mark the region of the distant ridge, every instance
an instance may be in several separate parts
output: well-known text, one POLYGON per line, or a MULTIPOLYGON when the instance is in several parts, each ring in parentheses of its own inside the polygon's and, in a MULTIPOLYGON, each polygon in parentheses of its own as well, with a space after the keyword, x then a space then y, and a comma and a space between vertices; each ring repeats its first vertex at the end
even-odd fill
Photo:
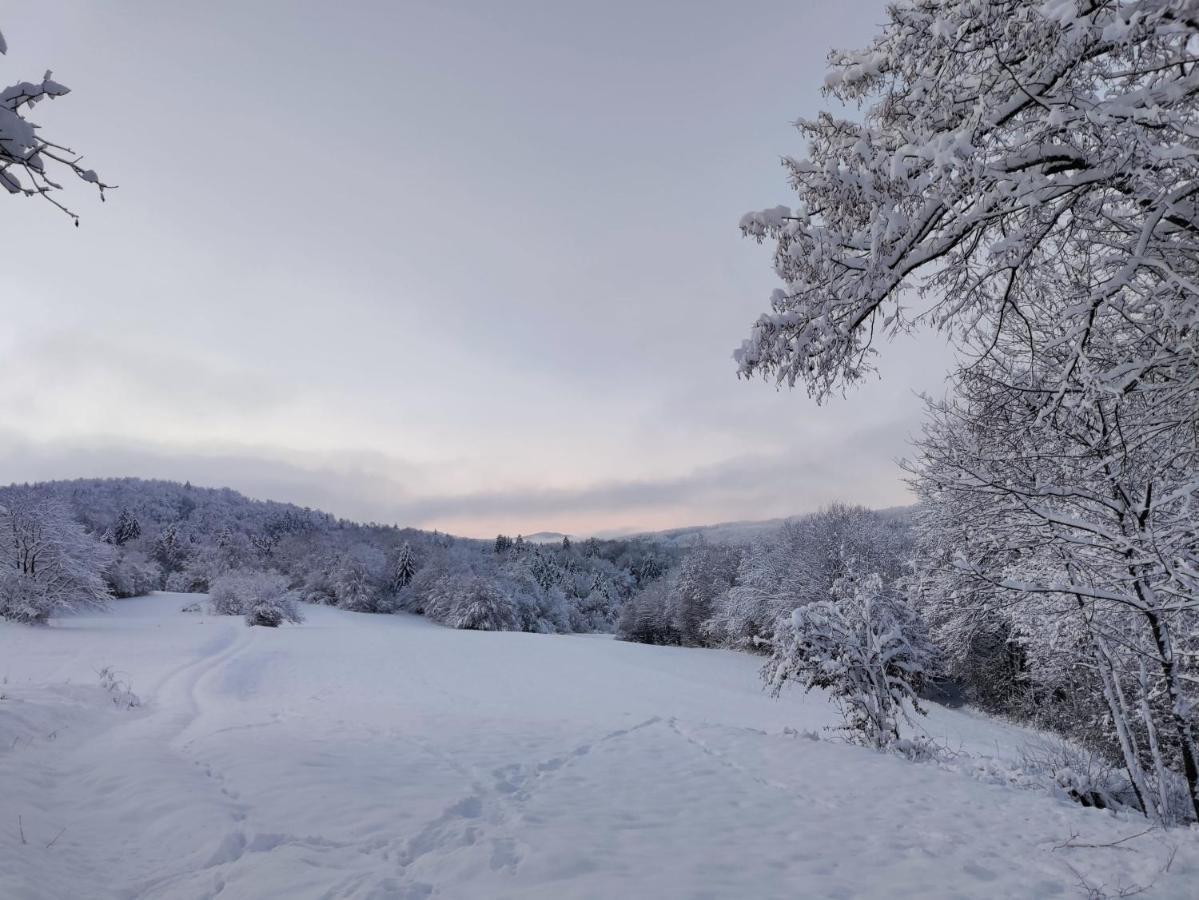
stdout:
POLYGON ((543 531, 532 534, 523 536, 526 542, 537 544, 560 544, 565 538, 569 538, 573 541, 574 537, 564 533, 549 531, 543 531))
MULTIPOLYGON (((657 531, 627 532, 620 536, 630 538, 649 538, 679 545, 685 545, 701 541, 742 544, 775 530, 787 523, 804 519, 812 513, 762 520, 748 520, 682 527, 657 531)), ((914 505, 889 507, 874 510, 881 515, 890 518, 908 520, 915 509, 914 505)), ((610 533, 596 536, 610 539, 616 536, 610 533)))

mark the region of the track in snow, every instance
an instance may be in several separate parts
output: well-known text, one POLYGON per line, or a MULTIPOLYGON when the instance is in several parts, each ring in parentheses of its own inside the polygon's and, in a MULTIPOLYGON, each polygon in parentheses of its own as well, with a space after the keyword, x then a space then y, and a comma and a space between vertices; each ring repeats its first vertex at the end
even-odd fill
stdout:
MULTIPOLYGON (((0 625, 0 650, 12 699, 0 703, 0 791, 12 821, 0 820, 0 897, 98 898, 741 897, 969 897, 1078 896, 1087 884, 1107 892, 1154 883, 1147 896, 1188 896, 1199 874, 1199 849, 1194 835, 1145 835, 1126 851, 1054 848, 1075 833, 1086 843, 1105 843, 1142 830, 1140 823, 849 746, 795 736, 837 721, 820 696, 771 699, 760 690, 755 659, 727 652, 646 647, 599 638, 453 632, 412 617, 377 617, 312 607, 304 626, 253 630, 234 620, 178 612, 190 597, 164 594, 115 603, 111 614, 70 619, 47 630, 0 625), (94 684, 101 665, 116 665, 147 702, 140 710, 116 711, 94 684)), ((929 729, 979 756, 1012 753, 1030 735, 976 715, 933 708, 929 729)))

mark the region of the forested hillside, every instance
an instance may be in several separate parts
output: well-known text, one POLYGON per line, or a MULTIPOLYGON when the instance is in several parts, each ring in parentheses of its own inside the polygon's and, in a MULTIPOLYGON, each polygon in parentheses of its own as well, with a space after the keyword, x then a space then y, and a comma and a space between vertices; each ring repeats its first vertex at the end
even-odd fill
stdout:
POLYGON ((376 523, 360 524, 285 503, 252 500, 232 490, 137 479, 91 479, 0 489, 6 524, 39 545, 44 560, 72 560, 69 579, 47 580, 48 567, 22 566, 16 557, 5 570, 8 584, 0 610, 6 617, 36 621, 85 601, 102 602, 106 593, 123 598, 158 589, 203 594, 225 585, 234 593, 254 594, 256 601, 312 602, 360 612, 414 611, 453 627, 493 630, 581 632, 612 630, 624 600, 666 572, 678 557, 675 551, 644 539, 533 544, 520 537, 482 541, 376 523), (272 586, 250 576, 279 575, 272 586))

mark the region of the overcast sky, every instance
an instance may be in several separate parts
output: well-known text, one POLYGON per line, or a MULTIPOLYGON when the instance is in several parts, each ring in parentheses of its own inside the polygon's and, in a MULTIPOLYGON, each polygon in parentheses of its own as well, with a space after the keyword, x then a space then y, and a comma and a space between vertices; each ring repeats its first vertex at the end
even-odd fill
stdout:
POLYGON ((894 464, 920 421, 916 390, 940 391, 949 353, 935 336, 894 345, 882 357, 883 379, 824 406, 760 381, 737 381, 731 355, 775 287, 768 249, 739 237, 741 213, 791 200, 778 157, 805 150, 791 123, 818 110, 827 48, 865 44, 884 14, 881 0, 572 1, 358 0, 343 2, 47 0, 6 10, 4 83, 37 78, 48 67, 73 93, 34 111, 49 138, 70 143, 117 189, 103 206, 79 184, 65 198, 83 216, 80 229, 44 202, 7 198, 6 288, 0 297, 0 481, 119 475, 172 478, 325 508, 339 515, 481 535, 556 530, 577 534, 771 517, 809 511, 837 498, 882 507, 910 501, 894 464))

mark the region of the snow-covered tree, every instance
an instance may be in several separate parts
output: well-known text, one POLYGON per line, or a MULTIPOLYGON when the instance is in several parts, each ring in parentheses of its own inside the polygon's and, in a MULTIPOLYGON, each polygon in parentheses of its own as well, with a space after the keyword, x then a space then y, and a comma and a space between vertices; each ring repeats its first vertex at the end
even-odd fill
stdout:
POLYGON ((127 508, 122 508, 120 515, 110 528, 105 532, 103 539, 107 542, 119 547, 141 536, 141 528, 137 520, 127 508))
POLYGON ((389 561, 389 573, 388 577, 389 587, 393 592, 401 590, 410 584, 416 572, 417 566, 416 558, 410 543, 406 541, 402 545, 399 550, 389 561))
POLYGON ((448 621, 452 627, 471 630, 483 630, 498 631, 515 629, 517 622, 514 606, 493 581, 478 577, 460 579, 457 585, 458 589, 448 621))
POLYGON ((37 488, 8 488, 0 493, 0 616, 25 622, 42 623, 54 615, 90 606, 103 606, 109 597, 104 575, 112 550, 87 531, 75 518, 67 505, 37 488))
POLYGON ((159 563, 165 573, 169 574, 182 570, 189 554, 187 543, 178 526, 174 521, 165 526, 155 540, 152 551, 153 558, 159 563))
POLYGON ((375 612, 379 610, 383 595, 379 581, 375 574, 380 561, 366 558, 369 554, 361 552, 343 555, 329 574, 329 578, 337 604, 340 608, 361 612, 375 612))
POLYGON ((117 548, 118 558, 106 575, 118 593, 141 592, 158 566, 164 570, 153 586, 173 591, 206 593, 222 576, 257 571, 281 572, 306 601, 383 614, 400 610, 429 614, 436 621, 448 623, 456 604, 443 603, 462 594, 460 578, 483 577, 502 595, 513 614, 499 617, 516 629, 537 632, 612 631, 622 603, 654 572, 663 571, 677 559, 678 552, 648 540, 595 541, 585 556, 579 549, 526 545, 527 552, 493 552, 491 543, 380 525, 362 525, 287 504, 250 500, 231 490, 135 479, 83 479, 38 486, 43 493, 67 505, 86 528, 112 541, 117 523, 135 518, 141 533, 130 537, 117 548), (155 561, 144 570, 140 563, 144 556, 155 561))
POLYGON ((899 725, 910 709, 922 713, 917 697, 930 671, 933 655, 923 624, 911 604, 876 573, 860 576, 851 573, 838 580, 831 598, 794 609, 788 623, 780 628, 773 654, 762 673, 776 696, 788 681, 797 681, 807 689, 825 688, 842 711, 847 732, 871 747, 884 748, 900 738, 899 725))
POLYGON ((141 551, 122 548, 116 551, 111 562, 105 571, 104 576, 109 590, 114 597, 123 598, 142 596, 162 587, 163 580, 162 571, 158 564, 141 551))
POLYGON ((710 635, 707 623, 722 600, 735 583, 741 558, 741 549, 717 544, 700 544, 691 550, 683 560, 675 584, 673 599, 673 612, 674 622, 681 642, 686 645, 701 646, 708 644, 710 635))
POLYGON ((776 531, 761 536, 741 554, 739 567, 730 589, 717 597, 705 629, 714 643, 757 652, 770 652, 776 622, 799 606, 827 599, 835 583, 851 568, 878 572, 890 583, 904 572, 910 552, 911 539, 906 521, 858 506, 834 504, 818 512, 787 522, 776 531))
POLYGON ((242 572, 223 576, 215 580, 211 587, 209 603, 213 613, 220 615, 243 615, 249 625, 276 627, 284 622, 300 623, 303 619, 296 594, 288 586, 287 579, 277 573, 263 572, 242 572))
POLYGON ((649 583, 625 602, 621 610, 617 628, 617 635, 619 639, 649 644, 673 645, 679 643, 679 635, 671 614, 671 598, 676 589, 673 573, 649 583))
MULTIPOLYGON (((59 201, 53 193, 63 188, 56 180, 56 169, 97 187, 102 200, 108 187, 92 169, 83 166, 81 157, 68 147, 43 137, 39 127, 26 117, 32 108, 41 101, 69 94, 69 88, 53 80, 51 72, 47 70, 40 82, 20 81, 0 91, 0 185, 10 193, 44 198, 69 215, 78 226, 79 217, 59 201)), ((0 54, 6 53, 7 47, 4 37, 0 34, 0 54)))
MULTIPOLYGON (((882 34, 863 52, 833 52, 825 91, 838 100, 866 106, 860 121, 823 113, 798 125, 810 142, 807 158, 784 160, 798 204, 747 215, 741 225, 749 236, 776 241, 775 267, 783 283, 737 355, 743 373, 761 372, 791 385, 801 380, 818 398, 868 372, 871 340, 913 327, 923 316, 961 335, 988 335, 1002 322, 1023 315, 1023 297, 1048 284, 1071 280, 1079 260, 1086 260, 1099 288, 1065 313, 1069 345, 1083 354, 1098 309, 1123 309, 1147 331, 1162 331, 1163 351, 1189 354, 1185 325, 1196 316, 1193 235, 1199 224, 1199 204, 1192 187, 1199 169, 1193 40, 1199 29, 1189 3, 1176 0, 1054 0, 914 0, 890 5, 882 34), (915 283, 925 304, 910 308, 915 283)), ((1110 374, 1114 387, 1149 369, 1151 359, 1110 374)))
POLYGON ((916 0, 890 5, 884 30, 864 52, 834 52, 826 90, 835 98, 865 108, 858 120, 825 113, 799 126, 810 141, 807 158, 785 160, 798 203, 745 216, 744 233, 776 242, 775 268, 784 283, 738 353, 740 371, 804 386, 820 400, 871 371, 872 341, 930 323, 952 336, 964 360, 953 385, 959 396, 934 405, 934 421, 914 468, 942 527, 924 559, 942 562, 923 576, 971 609, 943 619, 961 630, 978 623, 1021 648, 1016 662, 1040 678, 1072 686, 1089 671, 1092 691, 1057 691, 1071 698, 1100 693, 1135 782, 1147 759, 1180 766, 1190 789, 1190 816, 1199 819, 1199 763, 1191 654, 1199 609, 1194 518, 1199 492, 1199 347, 1194 340, 1199 322, 1199 73, 1195 56, 1199 19, 1190 0, 916 0))
MULTIPOLYGON (((1149 783, 1168 784, 1167 763, 1178 763, 1189 781, 1194 771, 1193 680, 1197 664, 1186 650, 1197 635, 1199 552, 1194 539, 1193 493, 1199 456, 1188 399, 1178 396, 1178 386, 1154 372, 1144 376, 1145 388, 1114 394, 1090 389, 1095 362, 1136 348, 1136 339, 1114 322, 1093 334, 1086 358, 1078 361, 1066 400, 1041 380, 1042 359, 1052 370, 1057 347, 1047 339, 1035 359, 1010 347, 961 373, 955 380, 956 398, 935 404, 912 469, 922 498, 922 594, 933 611, 952 660, 976 666, 978 644, 1001 636, 1009 650, 998 652, 976 679, 994 685, 1018 678, 1039 718, 1058 714, 1060 730, 1075 731, 1099 716, 1111 722, 1108 734, 1079 735, 1109 741, 1119 749, 1146 812, 1166 821, 1177 816, 1149 783), (1003 662, 1019 662, 1023 670, 1015 673, 1003 662)), ((1028 323, 1036 335, 1040 319, 1028 323)))

